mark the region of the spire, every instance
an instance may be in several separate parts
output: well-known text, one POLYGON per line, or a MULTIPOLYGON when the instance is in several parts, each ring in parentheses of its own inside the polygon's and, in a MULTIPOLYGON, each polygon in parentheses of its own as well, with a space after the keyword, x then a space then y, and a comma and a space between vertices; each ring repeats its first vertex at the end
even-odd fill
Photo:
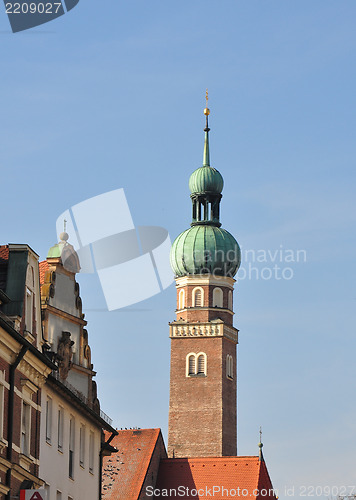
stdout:
POLYGON ((259 430, 260 437, 260 441, 258 445, 259 449, 259 461, 264 461, 263 453, 262 450, 263 446, 262 439, 262 429, 260 426, 260 432, 259 430))
POLYGON ((204 130, 205 132, 204 152, 203 157, 203 166, 210 166, 210 161, 209 140, 209 132, 210 130, 208 124, 208 117, 210 113, 210 111, 208 107, 208 89, 206 89, 206 107, 204 110, 204 114, 206 117, 206 126, 204 130))

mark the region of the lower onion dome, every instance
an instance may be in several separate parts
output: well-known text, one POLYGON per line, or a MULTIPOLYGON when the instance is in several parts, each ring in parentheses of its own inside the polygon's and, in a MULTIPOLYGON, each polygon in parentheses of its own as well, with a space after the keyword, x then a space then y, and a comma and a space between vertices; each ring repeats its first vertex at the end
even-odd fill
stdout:
POLYGON ((221 228, 209 225, 198 225, 190 228, 179 235, 175 240, 172 246, 170 254, 170 261, 172 269, 176 276, 180 276, 201 274, 211 274, 217 276, 235 276, 241 262, 241 253, 240 248, 234 237, 227 231, 221 228))

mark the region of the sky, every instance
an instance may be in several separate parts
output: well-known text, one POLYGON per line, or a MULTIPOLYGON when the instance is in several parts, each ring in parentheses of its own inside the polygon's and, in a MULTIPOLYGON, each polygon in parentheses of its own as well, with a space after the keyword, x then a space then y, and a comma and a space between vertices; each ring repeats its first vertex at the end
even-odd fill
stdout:
MULTIPOLYGON (((356 428, 355 300, 355 204, 356 4, 354 0, 272 1, 243 0, 162 2, 137 0, 131 2, 81 0, 76 7, 57 20, 27 31, 12 33, 4 9, 0 16, 1 113, 0 118, 1 243, 27 243, 44 259, 56 239, 56 218, 68 208, 94 196, 123 187, 135 225, 165 227, 172 240, 192 222, 188 178, 202 164, 205 92, 209 88, 211 164, 223 174, 225 184, 221 206, 222 226, 234 235, 242 248, 243 260, 234 298, 235 326, 240 330, 238 352, 238 455, 257 455, 260 425, 263 431, 264 454, 273 483, 282 498, 325 497, 356 493, 355 460, 356 428), (278 264, 282 278, 271 270, 278 264)), ((148 300, 108 313, 96 275, 78 275, 102 409, 113 418, 115 427, 160 427, 167 438, 170 351, 168 322, 174 320, 176 301, 174 284, 148 300)))

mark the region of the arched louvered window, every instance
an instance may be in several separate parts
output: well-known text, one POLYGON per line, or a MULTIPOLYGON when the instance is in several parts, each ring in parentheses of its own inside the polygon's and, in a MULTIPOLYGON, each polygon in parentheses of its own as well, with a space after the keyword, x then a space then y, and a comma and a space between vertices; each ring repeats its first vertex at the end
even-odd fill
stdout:
POLYGON ((197 354, 193 353, 189 353, 186 358, 186 377, 199 375, 202 376, 206 376, 207 372, 207 357, 205 353, 199 353, 197 354))
POLYGON ((203 305, 204 300, 203 289, 199 287, 200 288, 195 288, 193 291, 193 307, 202 307, 203 305))
POLYGON ((228 293, 228 309, 232 311, 233 309, 233 299, 232 292, 231 289, 228 293))
POLYGON ((179 291, 178 300, 178 309, 184 309, 185 305, 185 293, 184 289, 182 289, 179 291))
POLYGON ((196 371, 196 359, 195 354, 192 354, 188 356, 188 375, 195 375, 196 371))
POLYGON ((197 374, 205 374, 205 358, 204 354, 200 354, 198 357, 197 362, 197 374))
POLYGON ((227 355, 226 360, 226 376, 231 379, 233 379, 233 358, 231 355, 227 355))
POLYGON ((220 289, 222 288, 215 287, 213 291, 213 307, 217 307, 222 308, 223 306, 223 291, 220 289))

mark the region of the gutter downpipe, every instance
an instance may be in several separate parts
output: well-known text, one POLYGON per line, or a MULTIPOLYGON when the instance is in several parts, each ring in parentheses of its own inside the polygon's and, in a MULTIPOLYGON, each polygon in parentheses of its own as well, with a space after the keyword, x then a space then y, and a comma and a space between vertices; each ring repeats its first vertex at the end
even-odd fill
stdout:
POLYGON ((29 348, 28 346, 23 346, 16 359, 14 363, 10 366, 9 377, 9 383, 10 387, 9 392, 8 415, 8 435, 7 460, 10 462, 11 466, 6 473, 6 484, 9 488, 9 491, 6 496, 7 500, 11 500, 11 490, 12 468, 12 456, 13 434, 14 403, 15 383, 15 372, 22 359, 23 359, 29 348))

